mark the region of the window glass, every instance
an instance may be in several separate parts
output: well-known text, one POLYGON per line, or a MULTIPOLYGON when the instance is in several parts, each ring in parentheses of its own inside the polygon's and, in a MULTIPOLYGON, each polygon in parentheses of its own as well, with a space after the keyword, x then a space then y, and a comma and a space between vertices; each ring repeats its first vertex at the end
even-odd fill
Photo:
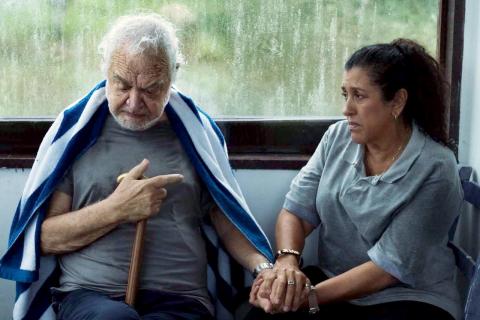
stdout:
POLYGON ((183 92, 193 97, 206 111, 217 117, 291 117, 336 116, 341 115, 342 101, 340 87, 344 62, 353 51, 361 46, 378 42, 387 42, 399 37, 416 39, 435 55, 437 35, 438 0, 253 0, 142 0, 119 1, 75 0, 1 0, 0 5, 0 117, 53 116, 103 78, 99 68, 100 58, 97 53, 97 46, 108 25, 120 15, 137 12, 141 8, 160 13, 177 25, 186 63, 181 68, 176 84, 183 92))

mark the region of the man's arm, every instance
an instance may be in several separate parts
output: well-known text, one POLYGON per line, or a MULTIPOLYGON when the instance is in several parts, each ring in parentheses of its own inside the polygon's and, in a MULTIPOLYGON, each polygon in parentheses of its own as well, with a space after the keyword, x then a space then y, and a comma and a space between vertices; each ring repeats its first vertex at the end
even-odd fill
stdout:
POLYGON ((252 245, 234 225, 224 215, 216 205, 210 212, 210 218, 222 242, 228 251, 236 261, 240 263, 243 267, 253 272, 254 269, 258 264, 269 261, 259 252, 252 245))
POLYGON ((41 249, 44 254, 58 254, 65 253, 77 250, 93 242, 116 227, 121 222, 111 202, 105 200, 72 212, 71 207, 72 197, 62 192, 57 191, 52 196, 47 213, 47 216, 42 225, 41 236, 41 249))
POLYGON ((54 254, 65 253, 77 250, 93 242, 113 229, 121 223, 134 222, 148 218, 159 211, 163 200, 167 195, 165 185, 181 181, 183 176, 176 174, 159 176, 142 180, 136 180, 142 177, 148 166, 148 161, 144 160, 132 169, 109 197, 97 203, 72 212, 71 207, 72 198, 63 192, 55 192, 51 198, 47 216, 42 225, 41 236, 41 251, 46 254, 54 254))
MULTIPOLYGON (((217 206, 214 206, 210 213, 211 220, 222 242, 234 259, 244 267, 251 271, 253 271, 255 267, 261 263, 269 262, 268 260, 254 248, 251 244, 231 222, 222 214, 217 206)), ((266 310, 272 310, 271 304, 269 299, 261 298, 257 296, 257 293, 262 280, 261 276, 271 269, 263 269, 257 277, 257 279, 252 287, 252 291, 250 295, 250 302, 266 310)))

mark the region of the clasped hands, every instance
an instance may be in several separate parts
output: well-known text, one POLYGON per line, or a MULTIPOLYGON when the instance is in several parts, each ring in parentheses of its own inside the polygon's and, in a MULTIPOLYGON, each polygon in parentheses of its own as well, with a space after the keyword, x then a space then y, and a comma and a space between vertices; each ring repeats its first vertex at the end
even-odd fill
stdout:
POLYGON ((273 269, 265 269, 258 275, 254 282, 250 293, 249 302, 253 305, 262 309, 266 312, 272 314, 282 312, 297 311, 300 307, 308 305, 308 296, 310 289, 310 281, 299 268, 297 262, 291 263, 277 260, 273 269))

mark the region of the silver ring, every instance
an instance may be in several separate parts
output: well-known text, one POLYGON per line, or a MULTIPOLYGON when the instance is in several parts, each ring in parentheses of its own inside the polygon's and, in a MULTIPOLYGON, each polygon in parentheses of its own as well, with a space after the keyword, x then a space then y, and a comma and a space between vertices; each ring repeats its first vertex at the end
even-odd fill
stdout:
POLYGON ((295 281, 293 280, 288 280, 287 283, 287 285, 295 285, 295 281))

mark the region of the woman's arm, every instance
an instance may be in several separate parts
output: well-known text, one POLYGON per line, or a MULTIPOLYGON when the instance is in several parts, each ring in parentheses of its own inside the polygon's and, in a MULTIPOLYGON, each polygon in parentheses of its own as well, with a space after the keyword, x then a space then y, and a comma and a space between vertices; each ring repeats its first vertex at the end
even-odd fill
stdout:
MULTIPOLYGON (((311 158, 292 181, 282 209, 278 217, 276 227, 276 242, 278 250, 289 249, 302 252, 306 236, 321 222, 316 209, 316 197, 320 180, 329 149, 330 128, 324 135, 320 143, 311 158)), ((258 296, 269 299, 272 303, 272 310, 264 310, 268 312, 296 310, 306 296, 305 284, 308 280, 303 273, 299 270, 298 259, 295 255, 287 254, 278 257, 273 270, 267 270, 262 273, 254 285, 261 282, 258 292, 258 296)))
MULTIPOLYGON (((335 277, 331 278, 316 285, 314 290, 319 304, 325 304, 333 302, 358 298, 362 297, 398 283, 397 279, 373 263, 369 261, 335 277)), ((264 292, 271 288, 270 297, 273 309, 285 311, 295 310, 306 300, 304 288, 307 279, 299 269, 297 256, 291 255, 283 255, 278 258, 274 269, 275 273, 263 276, 263 282, 259 294, 265 296, 264 292), (294 279, 296 286, 290 286, 286 284, 289 279, 294 279)), ((291 249, 302 252, 306 238, 313 230, 314 226, 303 220, 283 208, 276 224, 277 248, 291 249)))
POLYGON ((399 281, 391 275, 370 261, 369 261, 351 269, 346 272, 319 283, 314 288, 317 298, 319 304, 325 304, 334 302, 359 298, 378 291, 398 283, 399 281))
MULTIPOLYGON (((269 297, 273 310, 281 310, 285 312, 292 310, 297 310, 306 296, 305 285, 308 280, 304 274, 300 271, 298 257, 290 254, 278 256, 273 271, 262 274, 262 284, 259 290, 260 297, 269 297), (293 281, 295 285, 288 285, 288 281, 293 281)), ((283 208, 279 215, 276 226, 276 239, 277 249, 291 249, 301 253, 304 247, 305 239, 314 229, 314 226, 303 220, 287 210, 283 208)))
MULTIPOLYGON (((278 249, 292 249, 302 253, 305 242, 305 238, 313 231, 315 227, 304 220, 303 220, 292 213, 285 209, 282 209, 277 220, 276 229, 276 244, 278 249)), ((297 259, 286 259, 289 258, 296 257, 292 255, 286 255, 279 257, 278 261, 289 261, 298 266, 298 262, 297 259)))

